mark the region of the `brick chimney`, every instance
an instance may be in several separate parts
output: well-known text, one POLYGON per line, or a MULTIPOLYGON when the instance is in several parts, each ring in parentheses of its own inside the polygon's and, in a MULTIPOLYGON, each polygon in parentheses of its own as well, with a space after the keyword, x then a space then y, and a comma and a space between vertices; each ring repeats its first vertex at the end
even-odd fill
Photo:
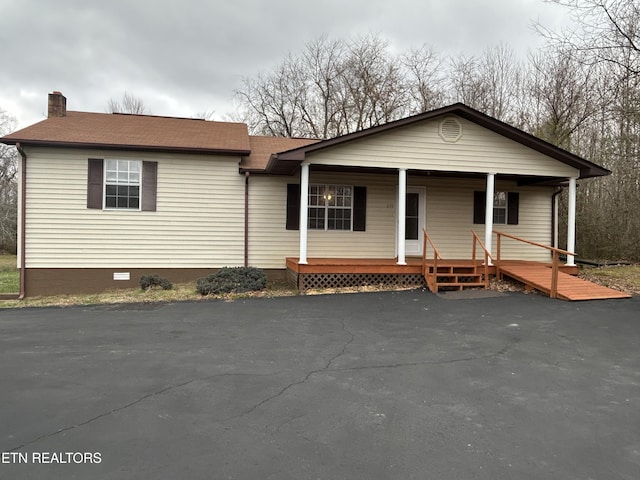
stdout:
POLYGON ((48 118, 57 117, 66 117, 66 99, 62 93, 58 91, 54 91, 48 95, 48 118))

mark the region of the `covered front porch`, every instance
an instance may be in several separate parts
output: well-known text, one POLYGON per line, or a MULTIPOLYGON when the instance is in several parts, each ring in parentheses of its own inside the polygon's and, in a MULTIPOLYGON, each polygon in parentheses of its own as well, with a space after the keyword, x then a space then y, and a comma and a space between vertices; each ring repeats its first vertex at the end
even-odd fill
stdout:
POLYGON ((463 105, 454 106, 281 153, 272 157, 267 168, 267 173, 299 176, 299 183, 287 185, 287 230, 297 230, 298 256, 286 255, 289 275, 301 289, 310 288, 308 278, 320 278, 313 287, 337 286, 338 278, 352 282, 409 284, 426 283, 431 290, 486 286, 490 275, 500 275, 500 267, 509 262, 533 262, 550 265, 553 278, 550 295, 556 295, 558 273, 565 269, 575 274, 576 192, 578 179, 608 174, 604 169, 463 105), (559 226, 559 193, 567 191, 566 224, 559 226), (563 250, 557 249, 560 227, 567 233, 563 250), (566 259, 563 266, 560 261, 561 253, 566 259))
MULTIPOLYGON (((286 259, 287 273, 289 280, 301 290, 358 286, 363 285, 426 286, 435 293, 442 289, 455 290, 472 287, 488 288, 490 276, 499 276, 514 269, 521 271, 534 267, 548 269, 551 278, 555 278, 556 287, 559 273, 573 275, 578 274, 578 267, 574 265, 560 264, 559 255, 565 251, 533 242, 528 243, 551 251, 552 261, 546 262, 523 260, 500 259, 500 245, 505 237, 527 242, 528 241, 500 232, 495 232, 498 245, 497 258, 493 257, 476 233, 472 232, 474 241, 470 258, 464 259, 444 259, 425 230, 423 230, 423 253, 421 257, 410 256, 405 258, 405 262, 400 264, 397 258, 307 258, 303 264, 299 258, 290 257, 286 259)), ((557 290, 549 293, 556 297, 557 290)))
POLYGON ((398 264, 397 258, 381 259, 312 258, 303 263, 297 258, 286 258, 288 278, 301 290, 376 285, 404 287, 426 285, 434 294, 442 290, 462 290, 466 288, 488 288, 490 275, 500 278, 505 276, 522 283, 527 290, 537 290, 554 298, 573 300, 615 299, 628 298, 627 294, 577 278, 578 266, 560 263, 560 256, 569 252, 497 231, 492 232, 497 236, 497 258, 493 257, 476 233, 472 232, 474 240, 471 259, 443 259, 425 229, 423 232, 423 254, 421 258, 408 257, 403 265, 398 264), (500 247, 502 239, 511 239, 549 250, 552 257, 552 262, 518 260, 501 260, 500 247), (432 258, 426 255, 429 245, 433 254, 432 258))
POLYGON ((429 286, 428 275, 419 272, 439 272, 438 276, 452 284, 443 286, 436 285, 434 292, 442 290, 461 290, 466 287, 485 288, 489 276, 505 276, 522 283, 526 290, 538 290, 551 297, 566 300, 620 299, 630 297, 627 294, 591 283, 576 277, 579 270, 577 266, 558 265, 556 271, 553 266, 553 262, 541 262, 521 260, 509 260, 485 267, 484 262, 479 260, 474 261, 461 259, 444 260, 435 265, 433 261, 409 256, 405 265, 397 265, 397 259, 355 259, 309 258, 307 264, 300 264, 297 258, 287 258, 287 273, 290 280, 302 291, 317 289, 363 286, 364 285, 406 287, 420 287, 429 286), (463 277, 474 280, 475 272, 479 272, 482 281, 482 285, 473 285, 472 281, 452 285, 463 277))

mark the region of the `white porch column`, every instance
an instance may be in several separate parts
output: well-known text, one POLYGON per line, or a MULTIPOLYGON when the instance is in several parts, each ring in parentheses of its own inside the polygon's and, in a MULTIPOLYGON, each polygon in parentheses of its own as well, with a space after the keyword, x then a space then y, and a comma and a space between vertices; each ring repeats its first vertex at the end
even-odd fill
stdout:
MULTIPOLYGON (((567 236, 567 251, 574 253, 575 251, 575 237, 576 231, 575 227, 576 215, 576 178, 570 178, 569 183, 568 215, 567 236)), ((575 255, 568 255, 566 265, 571 266, 575 265, 575 255)))
POLYGON ((300 235, 299 242, 299 264, 307 264, 307 245, 308 223, 308 202, 309 180, 309 163, 301 163, 300 188, 300 202, 299 225, 299 231, 300 235))
MULTIPOLYGON (((495 173, 487 173, 486 191, 485 212, 485 229, 484 242, 487 249, 490 253, 492 250, 493 215, 493 211, 495 187, 495 173)), ((489 264, 491 264, 491 260, 489 257, 489 264)))
POLYGON ((405 248, 406 224, 405 226, 406 218, 406 189, 407 173, 406 169, 399 169, 398 192, 398 212, 397 235, 397 239, 398 244, 397 246, 398 256, 397 265, 406 265, 405 248))

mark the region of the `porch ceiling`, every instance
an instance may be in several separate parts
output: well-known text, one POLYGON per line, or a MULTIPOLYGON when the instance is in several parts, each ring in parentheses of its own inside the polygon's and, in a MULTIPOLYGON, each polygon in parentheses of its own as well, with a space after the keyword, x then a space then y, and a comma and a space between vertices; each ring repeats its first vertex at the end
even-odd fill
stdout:
MULTIPOLYGON (((498 179, 517 182, 519 186, 563 186, 567 184, 569 178, 541 176, 504 174, 497 174, 498 179)), ((395 168, 360 167, 344 166, 310 165, 310 172, 317 172, 354 173, 397 176, 399 171, 395 168)), ((408 170, 407 174, 411 176, 445 178, 486 179, 486 174, 482 173, 443 171, 417 170, 408 170)), ((299 173, 299 165, 298 165, 293 173, 299 173)))

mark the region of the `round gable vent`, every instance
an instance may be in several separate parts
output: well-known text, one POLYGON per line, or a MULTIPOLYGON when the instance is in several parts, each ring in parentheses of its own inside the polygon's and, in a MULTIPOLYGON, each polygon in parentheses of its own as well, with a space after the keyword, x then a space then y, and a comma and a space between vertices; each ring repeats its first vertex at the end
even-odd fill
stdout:
POLYGON ((462 134, 462 126, 458 119, 454 117, 447 117, 440 123, 439 128, 439 134, 444 141, 449 142, 457 142, 461 138, 462 134))

